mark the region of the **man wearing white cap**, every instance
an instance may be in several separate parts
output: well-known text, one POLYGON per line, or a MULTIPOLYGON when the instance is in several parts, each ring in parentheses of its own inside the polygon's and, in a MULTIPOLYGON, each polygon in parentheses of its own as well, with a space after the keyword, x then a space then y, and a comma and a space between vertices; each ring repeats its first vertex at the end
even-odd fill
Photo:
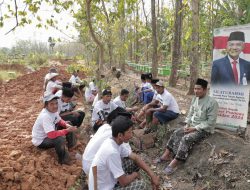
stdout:
POLYGON ((168 122, 172 120, 177 118, 179 114, 179 108, 177 103, 175 99, 172 94, 167 91, 164 87, 164 83, 161 81, 160 81, 155 84, 155 88, 158 94, 158 101, 160 104, 160 106, 148 109, 146 112, 146 120, 147 124, 144 132, 147 133, 151 132, 151 131, 156 129, 158 124, 160 123, 163 124, 168 122))
POLYGON ((70 164, 70 158, 67 149, 65 145, 67 139, 67 144, 68 148, 72 147, 76 144, 76 140, 75 136, 73 132, 78 128, 70 125, 60 118, 58 111, 58 100, 57 102, 58 97, 52 94, 51 94, 44 97, 43 102, 44 100, 44 107, 36 120, 32 130, 32 141, 33 145, 43 149, 55 148, 58 158, 58 162, 61 164, 70 164))
POLYGON ((55 94, 58 90, 62 89, 62 85, 58 83, 57 78, 59 74, 57 73, 49 73, 47 80, 48 78, 48 82, 46 86, 45 87, 46 91, 45 89, 44 96, 46 95, 53 94, 55 94))

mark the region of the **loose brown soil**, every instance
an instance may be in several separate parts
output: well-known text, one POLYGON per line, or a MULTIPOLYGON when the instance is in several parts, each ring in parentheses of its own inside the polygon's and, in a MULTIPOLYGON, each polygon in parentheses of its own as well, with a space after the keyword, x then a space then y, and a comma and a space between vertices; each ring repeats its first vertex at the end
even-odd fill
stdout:
MULTIPOLYGON (((76 182, 81 173, 81 161, 75 159, 71 166, 57 164, 56 154, 54 150, 40 150, 32 145, 31 140, 31 136, 32 126, 43 106, 40 98, 42 94, 42 89, 44 76, 48 72, 48 68, 42 68, 39 70, 19 77, 6 83, 0 84, 0 128, 1 132, 0 145, 0 190, 18 189, 27 190, 35 189, 47 190, 45 189, 58 190, 68 189, 73 186, 76 189, 80 189, 76 182)), ((227 190, 231 189, 246 190, 250 189, 250 151, 249 136, 247 135, 245 140, 235 135, 222 131, 217 131, 214 135, 195 147, 186 163, 182 164, 172 176, 167 177, 161 172, 167 163, 156 166, 151 164, 153 159, 163 151, 163 146, 156 147, 139 153, 151 166, 153 170, 161 176, 161 189, 191 190, 195 189, 200 190, 210 189, 219 190, 227 190)), ((139 76, 129 71, 119 79, 108 77, 115 95, 118 94, 122 87, 126 87, 132 90, 134 81, 139 82, 139 76)), ((81 155, 89 138, 86 132, 89 128, 89 121, 90 115, 89 106, 85 105, 79 107, 84 108, 87 115, 79 133, 80 141, 80 145, 70 153, 74 156, 78 151, 81 155)), ((187 111, 191 97, 185 95, 186 89, 180 89, 168 88, 177 99, 181 110, 187 111)), ((68 62, 62 64, 58 64, 59 71, 64 81, 68 80, 70 76, 65 70, 68 62)), ((176 126, 172 126, 166 135, 166 139, 169 137, 172 131, 176 126)), ((180 117, 184 118, 185 114, 180 117)))

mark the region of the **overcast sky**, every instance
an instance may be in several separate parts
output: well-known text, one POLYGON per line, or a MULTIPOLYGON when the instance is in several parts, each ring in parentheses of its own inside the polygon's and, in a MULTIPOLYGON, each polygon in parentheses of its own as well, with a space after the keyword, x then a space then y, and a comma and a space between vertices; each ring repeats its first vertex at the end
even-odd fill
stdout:
MULTIPOLYGON (((77 39, 78 34, 77 30, 73 27, 74 19, 70 13, 65 11, 58 14, 53 10, 53 7, 43 4, 42 5, 39 11, 39 15, 45 23, 46 19, 52 18, 58 21, 57 27, 60 30, 50 27, 48 29, 42 28, 36 28, 36 21, 31 24, 27 24, 24 26, 17 27, 15 30, 7 34, 6 33, 12 29, 16 25, 15 18, 12 18, 4 20, 4 27, 0 29, 0 47, 12 47, 17 41, 22 40, 34 40, 43 42, 47 42, 49 37, 55 38, 55 39, 59 38, 63 41, 73 41, 77 39), (68 27, 66 30, 66 25, 68 27)), ((23 10, 22 0, 17 0, 19 10, 23 10)), ((0 7, 3 15, 7 9, 4 5, 0 7)), ((28 17, 33 20, 35 20, 33 15, 29 15, 28 17)), ((5 0, 6 4, 12 0, 5 0)))

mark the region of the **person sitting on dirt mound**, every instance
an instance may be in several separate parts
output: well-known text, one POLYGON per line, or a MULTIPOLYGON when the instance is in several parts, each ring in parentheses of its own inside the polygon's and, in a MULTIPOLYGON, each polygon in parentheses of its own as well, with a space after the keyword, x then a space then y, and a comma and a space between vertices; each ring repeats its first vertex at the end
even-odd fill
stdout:
POLYGON ((58 90, 62 89, 62 84, 61 82, 57 80, 57 78, 59 74, 57 73, 50 73, 47 79, 48 79, 48 82, 45 89, 44 96, 51 94, 55 94, 58 90))
POLYGON ((140 123, 140 128, 144 128, 146 124, 146 119, 142 120, 144 121, 141 120, 142 116, 146 117, 145 112, 146 114, 146 111, 150 108, 159 107, 160 105, 158 97, 159 97, 159 96, 156 90, 155 91, 156 87, 155 85, 158 81, 159 83, 159 79, 153 79, 152 78, 151 83, 154 89, 153 94, 154 92, 154 95, 151 102, 145 105, 136 116, 136 120, 140 123))
POLYGON ((71 82, 73 86, 74 87, 78 88, 78 92, 77 92, 79 95, 79 97, 83 97, 82 94, 83 89, 85 86, 85 85, 84 81, 81 80, 78 75, 79 75, 79 70, 75 71, 72 73, 71 79, 70 77, 69 82, 71 82))
MULTIPOLYGON (((71 89, 74 93, 74 95, 77 90, 77 89, 71 86, 73 85, 69 82, 63 82, 62 85, 62 89, 58 90, 55 94, 56 96, 61 97, 62 95, 63 90, 61 90, 66 88, 71 89)), ((70 108, 68 109, 73 110, 75 108, 77 103, 73 101, 77 100, 77 97, 73 96, 71 99, 70 103, 69 101, 70 108)))
POLYGON ((76 143, 76 138, 74 132, 77 128, 67 123, 59 117, 58 108, 58 97, 52 94, 43 97, 44 107, 36 120, 34 125, 32 129, 32 141, 33 145, 37 147, 42 149, 55 148, 58 158, 58 162, 61 164, 70 164, 70 157, 68 152, 65 146, 65 140, 67 140, 67 144, 68 148, 72 148, 76 143))
POLYGON ((85 98, 86 102, 92 104, 97 94, 97 88, 94 83, 95 82, 91 81, 85 91, 85 98))
MULTIPOLYGON (((159 185, 159 177, 155 175, 148 165, 136 154, 132 152, 131 148, 128 143, 132 136, 132 128, 133 122, 127 117, 122 116, 118 116, 111 122, 112 137, 105 140, 100 147, 95 155, 91 165, 91 169, 89 171, 89 190, 94 190, 94 185, 96 181, 97 185, 97 189, 114 190, 130 189, 133 190, 148 190, 147 184, 140 177, 139 168, 143 169, 151 178, 152 188, 150 188, 154 190, 158 189, 159 185)), ((108 127, 105 128, 108 129, 108 127)))
POLYGON ((111 90, 108 90, 106 89, 102 91, 102 99, 97 101, 94 106, 92 116, 92 124, 94 131, 97 131, 99 127, 105 123, 108 115, 109 113, 118 108, 118 107, 112 100, 111 102, 112 94, 111 90))
POLYGON ((172 120, 176 119, 179 115, 179 108, 177 103, 175 99, 172 94, 167 91, 164 87, 164 83, 161 81, 160 81, 155 84, 155 87, 158 94, 158 99, 160 103, 160 106, 154 105, 153 104, 153 108, 149 108, 146 112, 146 126, 144 129, 144 133, 146 134, 157 129, 157 126, 159 123, 164 124, 172 120))
POLYGON ((110 123, 117 117, 121 115, 126 117, 131 120, 132 114, 121 110, 121 112, 117 112, 114 110, 108 115, 107 119, 107 123, 102 125, 98 130, 93 136, 88 143, 84 151, 82 158, 82 164, 84 173, 88 176, 91 164, 93 160, 96 153, 105 140, 112 137, 112 132, 110 123))
POLYGON ((137 106, 131 107, 133 108, 130 108, 126 106, 126 102, 129 96, 129 91, 126 89, 122 89, 120 93, 120 96, 117 96, 113 101, 117 106, 122 108, 126 110, 128 112, 133 112, 138 110, 139 108, 137 106))
POLYGON ((59 114, 63 120, 68 121, 74 126, 80 127, 82 123, 85 116, 85 113, 82 111, 74 111, 70 103, 71 103, 72 98, 74 95, 74 91, 70 88, 63 88, 62 90, 62 94, 63 95, 59 96, 58 103, 58 110, 59 114))
POLYGON ((189 151, 192 149, 192 146, 198 143, 211 134, 214 133, 214 127, 216 123, 217 114, 218 110, 218 104, 215 99, 207 95, 207 89, 208 81, 201 79, 197 79, 194 89, 195 96, 192 100, 188 115, 187 116, 185 122, 186 124, 184 128, 180 128, 175 131, 170 138, 167 144, 167 148, 161 157, 153 161, 156 163, 158 163, 169 159, 172 152, 174 154, 174 158, 169 165, 165 168, 164 172, 169 175, 172 174, 179 162, 180 161, 184 161, 187 159, 189 151))
POLYGON ((50 73, 58 73, 57 69, 55 68, 50 68, 49 71, 50 72, 46 74, 44 78, 44 84, 43 88, 45 91, 46 87, 46 86, 49 80, 48 78, 50 77, 50 73))
POLYGON ((152 83, 152 74, 150 73, 146 73, 145 76, 146 82, 143 86, 142 88, 143 98, 143 103, 146 104, 151 102, 153 98, 154 94, 154 89, 151 83, 152 83))

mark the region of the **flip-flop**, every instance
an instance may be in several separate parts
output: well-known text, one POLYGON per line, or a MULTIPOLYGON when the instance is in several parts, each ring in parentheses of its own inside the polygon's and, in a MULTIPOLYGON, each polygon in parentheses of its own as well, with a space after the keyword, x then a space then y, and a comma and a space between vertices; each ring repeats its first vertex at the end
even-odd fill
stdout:
POLYGON ((170 175, 174 173, 174 169, 170 166, 168 166, 164 169, 164 173, 167 175, 170 175))

